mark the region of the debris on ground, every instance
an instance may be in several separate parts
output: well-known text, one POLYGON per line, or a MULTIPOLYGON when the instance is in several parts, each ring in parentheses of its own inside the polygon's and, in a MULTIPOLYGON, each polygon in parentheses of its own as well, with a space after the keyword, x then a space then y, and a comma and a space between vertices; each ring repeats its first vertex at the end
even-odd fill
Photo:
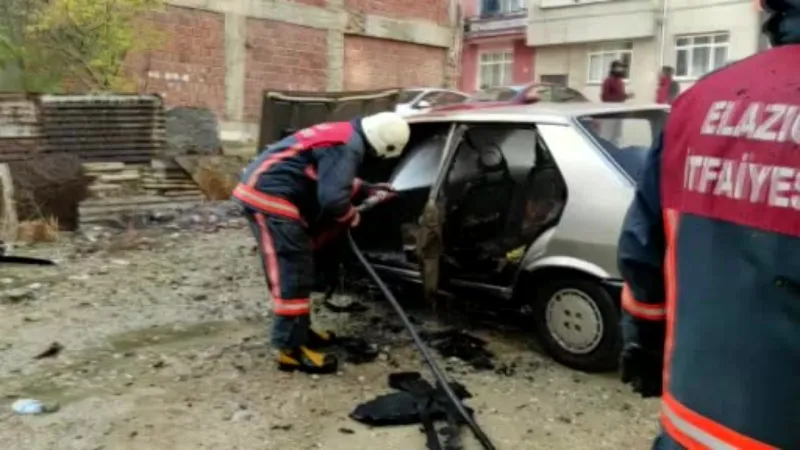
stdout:
POLYGON ((340 298, 335 301, 331 298, 325 298, 323 301, 323 306, 328 310, 334 313, 360 313, 368 311, 369 309, 366 305, 360 302, 350 299, 343 301, 340 298))
POLYGON ((482 339, 471 335, 459 330, 446 330, 442 331, 430 332, 421 333, 424 340, 428 341, 431 347, 435 349, 445 358, 456 358, 465 362, 477 370, 494 370, 495 366, 492 361, 494 354, 486 348, 487 342, 482 339))
POLYGON ((344 360, 348 363, 357 365, 371 362, 378 358, 380 352, 377 346, 369 343, 365 339, 350 337, 336 337, 336 345, 344 354, 344 360))
POLYGON ((59 408, 58 403, 46 403, 33 399, 19 399, 12 404, 12 408, 14 412, 20 415, 36 415, 56 412, 59 408))
MULTIPOLYGON (((383 395, 365 403, 359 404, 349 416, 354 420, 373 427, 421 424, 426 435, 426 445, 429 450, 458 450, 462 448, 460 442, 460 427, 464 422, 440 386, 434 387, 417 372, 400 372, 389 375, 389 386, 399 391, 383 395), (439 428, 435 426, 437 421, 447 421, 447 425, 439 428)), ((463 385, 455 382, 450 384, 457 397, 462 400, 472 397, 463 385)), ((466 411, 472 416, 474 410, 465 406, 466 411)))
POLYGON ((35 356, 34 359, 39 359, 52 358, 58 356, 62 351, 65 347, 60 343, 56 341, 50 344, 45 350, 35 356))

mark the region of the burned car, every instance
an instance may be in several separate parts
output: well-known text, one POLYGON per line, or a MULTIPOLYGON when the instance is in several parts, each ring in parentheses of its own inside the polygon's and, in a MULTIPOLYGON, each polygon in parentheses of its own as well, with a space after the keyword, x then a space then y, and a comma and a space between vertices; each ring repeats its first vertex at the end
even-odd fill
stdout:
POLYGON ((619 325, 621 280, 616 264, 618 235, 646 154, 667 116, 667 107, 596 104, 539 104, 424 114, 409 119, 412 131, 410 142, 400 160, 366 162, 360 175, 370 181, 389 181, 400 195, 362 214, 362 224, 354 230, 354 239, 381 276, 388 281, 422 284, 427 293, 442 292, 456 298, 465 295, 494 302, 511 302, 529 317, 531 331, 535 330, 548 353, 563 365, 588 372, 615 369, 621 344, 619 325))

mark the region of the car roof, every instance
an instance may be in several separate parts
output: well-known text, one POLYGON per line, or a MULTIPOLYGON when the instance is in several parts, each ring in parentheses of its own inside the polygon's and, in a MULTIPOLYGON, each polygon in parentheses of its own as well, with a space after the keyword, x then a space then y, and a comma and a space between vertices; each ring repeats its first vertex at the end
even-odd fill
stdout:
POLYGON ((656 104, 640 104, 634 105, 628 104, 580 102, 576 103, 554 103, 540 102, 529 105, 506 105, 474 109, 469 109, 446 111, 436 111, 407 117, 410 123, 462 121, 469 122, 479 122, 483 121, 496 122, 541 122, 559 124, 568 124, 572 118, 586 115, 607 114, 653 110, 669 110, 668 106, 656 104))

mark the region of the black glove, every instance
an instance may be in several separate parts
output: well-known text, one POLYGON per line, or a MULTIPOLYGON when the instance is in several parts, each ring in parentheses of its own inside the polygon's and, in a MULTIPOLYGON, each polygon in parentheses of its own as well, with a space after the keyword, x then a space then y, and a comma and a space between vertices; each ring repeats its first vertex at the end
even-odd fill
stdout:
POLYGON ((629 384, 633 387, 633 391, 640 394, 643 398, 660 397, 662 393, 662 385, 663 363, 664 355, 662 351, 655 351, 647 350, 638 345, 631 345, 623 350, 621 358, 621 377, 623 383, 629 384))

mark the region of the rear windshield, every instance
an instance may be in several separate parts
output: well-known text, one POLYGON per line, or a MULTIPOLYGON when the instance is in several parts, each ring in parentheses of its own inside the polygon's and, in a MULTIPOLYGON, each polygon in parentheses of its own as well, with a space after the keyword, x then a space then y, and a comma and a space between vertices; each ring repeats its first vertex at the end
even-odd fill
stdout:
POLYGON ((598 114, 582 116, 578 119, 584 130, 594 138, 605 152, 636 182, 638 182, 644 165, 647 152, 654 142, 661 130, 667 115, 667 110, 655 109, 621 113, 605 114, 598 114))
POLYGON ((415 98, 421 94, 422 90, 403 90, 399 95, 397 102, 400 103, 408 103, 415 99, 415 98))
POLYGON ((477 92, 466 101, 471 102, 483 102, 506 101, 513 99, 520 92, 512 88, 504 87, 499 87, 497 88, 490 88, 477 92))

